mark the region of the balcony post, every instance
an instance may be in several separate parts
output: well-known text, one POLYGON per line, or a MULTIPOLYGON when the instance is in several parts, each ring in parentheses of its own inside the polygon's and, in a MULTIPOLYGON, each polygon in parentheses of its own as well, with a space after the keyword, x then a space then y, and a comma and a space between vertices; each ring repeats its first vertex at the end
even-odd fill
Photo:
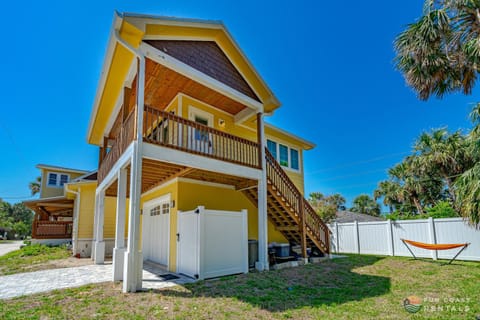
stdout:
POLYGON ((115 243, 115 247, 113 251, 113 281, 123 280, 124 265, 125 245, 125 227, 126 205, 127 172, 126 168, 121 168, 118 173, 118 185, 116 221, 115 243))
POLYGON ((261 176, 258 182, 258 247, 258 254, 259 260, 256 264, 256 269, 260 271, 269 269, 268 252, 268 231, 267 208, 267 186, 266 163, 265 152, 264 131, 263 114, 258 112, 257 117, 257 134, 259 149, 259 165, 262 170, 261 176))
POLYGON ((96 218, 95 239, 95 243, 94 260, 95 264, 103 264, 105 256, 105 246, 103 230, 104 228, 104 210, 105 190, 100 190, 102 191, 97 192, 96 199, 96 207, 95 214, 96 218))
POLYGON ((140 250, 140 215, 141 211, 140 206, 142 175, 142 160, 143 150, 142 146, 143 138, 143 123, 144 101, 145 75, 145 56, 138 56, 138 63, 137 101, 136 128, 136 139, 133 143, 133 152, 131 160, 130 177, 130 196, 129 211, 128 234, 128 243, 127 252, 125 252, 123 292, 135 292, 142 289, 143 256, 140 250))

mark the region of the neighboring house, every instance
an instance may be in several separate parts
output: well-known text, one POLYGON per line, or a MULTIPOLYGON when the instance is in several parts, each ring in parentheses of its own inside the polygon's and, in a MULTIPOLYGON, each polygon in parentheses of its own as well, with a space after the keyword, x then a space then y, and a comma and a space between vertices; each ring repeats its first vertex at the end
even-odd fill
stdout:
POLYGON ((25 201, 24 204, 35 212, 32 227, 32 241, 42 243, 51 244, 55 244, 71 242, 73 223, 73 217, 74 201, 67 198, 64 194, 64 188, 69 182, 87 174, 89 172, 85 171, 55 166, 40 164, 36 167, 41 170, 41 177, 40 196, 38 200, 25 201))
POLYGON ((123 291, 140 290, 143 260, 150 260, 163 265, 170 271, 202 278, 248 271, 247 239, 258 239, 258 257, 255 265, 258 270, 269 269, 268 242, 301 244, 303 258, 307 259, 307 247, 316 247, 325 254, 329 253, 329 236, 327 227, 303 197, 304 183, 303 152, 313 148, 314 144, 275 126, 264 123, 264 116, 270 116, 281 105, 221 22, 116 13, 112 28, 87 134, 88 143, 99 146, 99 164, 97 180, 81 179, 73 180, 65 186, 65 197, 75 203, 72 236, 75 255, 91 256, 100 265, 106 255, 113 255, 114 280, 123 280, 123 291))
POLYGON ((348 211, 337 211, 336 216, 336 218, 331 222, 343 223, 347 223, 356 221, 359 222, 383 221, 386 219, 382 217, 378 217, 360 213, 348 211))

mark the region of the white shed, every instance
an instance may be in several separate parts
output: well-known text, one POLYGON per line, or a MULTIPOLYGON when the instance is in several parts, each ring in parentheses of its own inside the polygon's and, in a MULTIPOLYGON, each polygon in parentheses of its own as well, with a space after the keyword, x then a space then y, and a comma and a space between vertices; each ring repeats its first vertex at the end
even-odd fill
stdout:
POLYGON ((247 210, 237 211, 230 211, 208 210, 201 205, 194 210, 182 212, 178 211, 177 238, 177 272, 198 279, 203 279, 248 272, 248 235, 247 210))

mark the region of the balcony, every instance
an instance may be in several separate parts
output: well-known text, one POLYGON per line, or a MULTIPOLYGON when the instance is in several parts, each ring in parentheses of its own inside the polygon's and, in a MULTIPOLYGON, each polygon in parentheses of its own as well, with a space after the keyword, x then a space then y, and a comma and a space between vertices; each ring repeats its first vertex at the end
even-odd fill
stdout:
POLYGON ((72 237, 72 233, 73 221, 47 221, 37 220, 33 222, 32 235, 32 239, 64 239, 72 237))
MULTIPOLYGON (((231 163, 257 169, 261 167, 259 143, 239 137, 175 115, 171 113, 145 106, 143 117, 143 142, 152 144, 231 163)), ((98 179, 100 184, 116 162, 135 138, 136 134, 135 108, 128 116, 120 127, 111 147, 100 159, 98 179)))

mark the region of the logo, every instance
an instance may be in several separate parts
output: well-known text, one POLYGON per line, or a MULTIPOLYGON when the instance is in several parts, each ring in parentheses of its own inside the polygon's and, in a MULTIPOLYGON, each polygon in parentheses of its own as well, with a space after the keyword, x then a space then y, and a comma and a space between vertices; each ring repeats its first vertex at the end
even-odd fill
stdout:
POLYGON ((415 313, 419 311, 421 309, 422 305, 422 301, 419 297, 412 295, 403 300, 404 309, 410 313, 415 313))

